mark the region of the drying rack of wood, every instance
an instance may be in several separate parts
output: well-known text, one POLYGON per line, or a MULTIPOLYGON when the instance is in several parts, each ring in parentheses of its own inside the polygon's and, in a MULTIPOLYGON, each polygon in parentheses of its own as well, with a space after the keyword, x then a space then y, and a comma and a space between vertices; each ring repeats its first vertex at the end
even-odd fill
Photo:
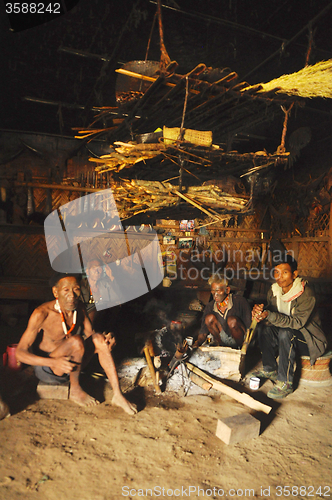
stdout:
POLYGON ((249 136, 256 126, 274 119, 277 114, 282 114, 281 105, 286 106, 302 99, 284 95, 276 95, 273 91, 259 95, 260 85, 250 89, 246 82, 239 83, 237 74, 229 69, 209 68, 202 63, 185 75, 169 72, 148 76, 119 69, 122 78, 127 77, 134 87, 139 81, 150 81, 150 86, 144 93, 140 92, 137 96, 131 94, 128 103, 118 99, 118 106, 99 108, 93 123, 85 129, 78 131, 76 137, 89 141, 95 138, 103 139, 114 147, 109 155, 99 157, 95 155, 89 159, 96 164, 96 172, 111 171, 115 174, 127 169, 128 175, 150 180, 165 180, 177 174, 186 185, 193 184, 196 175, 196 184, 217 176, 233 175, 241 176, 277 166, 285 166, 289 155, 284 151, 279 154, 269 154, 265 151, 255 152, 245 150, 245 137, 249 136), (143 135, 165 128, 180 128, 179 139, 172 144, 160 142, 152 144, 140 144, 143 135), (196 145, 183 140, 184 130, 210 131, 213 136, 213 144, 209 147, 196 145), (233 151, 234 141, 240 146, 239 151, 233 151), (97 125, 102 121, 103 127, 97 125))
MULTIPOLYGON (((165 178, 164 163, 173 164, 173 169, 177 170, 181 169, 189 175, 191 183, 200 180, 212 175, 221 175, 238 174, 246 176, 268 168, 283 165, 287 162, 289 153, 281 153, 269 154, 265 151, 260 151, 240 154, 236 151, 226 152, 216 144, 209 147, 199 146, 183 141, 174 141, 173 145, 162 142, 148 144, 140 144, 133 141, 126 143, 119 141, 115 141, 111 152, 98 158, 89 157, 90 161, 96 164, 95 171, 99 174, 110 171, 118 173, 124 169, 132 169, 135 165, 140 164, 140 169, 149 170, 152 176, 152 165, 147 166, 147 160, 154 160, 153 165, 160 164, 159 172, 155 167, 153 171, 155 176, 165 178), (140 163, 144 162, 144 166, 140 163)), ((167 166, 167 176, 172 174, 167 166)))
MULTIPOLYGON (((166 182, 122 179, 124 180, 110 182, 108 186, 96 188, 92 187, 81 187, 77 185, 65 184, 46 184, 34 182, 14 182, 18 186, 24 186, 28 188, 49 190, 48 189, 62 190, 83 195, 90 194, 89 204, 95 208, 89 213, 92 218, 94 210, 102 212, 102 216, 96 212, 96 217, 103 218, 110 209, 114 208, 114 200, 120 218, 124 220, 142 213, 159 211, 164 208, 171 208, 177 206, 179 201, 183 201, 198 211, 216 220, 220 219, 220 214, 229 213, 245 213, 251 210, 251 201, 248 195, 229 194, 217 185, 211 183, 199 186, 191 186, 180 192, 179 186, 166 182)), ((78 197, 75 203, 71 203, 72 208, 68 214, 76 216, 81 213, 82 205, 78 197)))

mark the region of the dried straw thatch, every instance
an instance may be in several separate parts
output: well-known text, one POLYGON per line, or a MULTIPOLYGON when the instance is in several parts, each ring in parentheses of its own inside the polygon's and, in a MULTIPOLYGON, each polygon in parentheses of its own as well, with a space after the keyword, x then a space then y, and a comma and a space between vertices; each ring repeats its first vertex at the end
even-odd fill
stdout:
MULTIPOLYGON (((327 98, 332 98, 332 59, 326 61, 322 61, 314 65, 305 67, 299 71, 295 73, 285 75, 266 83, 259 84, 260 88, 257 92, 264 93, 272 91, 279 93, 290 95, 295 95, 306 98, 320 97, 327 98)), ((241 90, 244 92, 258 86, 256 85, 241 90)))

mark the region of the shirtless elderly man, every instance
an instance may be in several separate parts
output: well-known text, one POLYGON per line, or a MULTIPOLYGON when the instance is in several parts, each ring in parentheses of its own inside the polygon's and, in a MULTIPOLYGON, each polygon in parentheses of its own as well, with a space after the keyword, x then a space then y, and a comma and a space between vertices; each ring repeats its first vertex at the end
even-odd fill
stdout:
POLYGON ((27 328, 23 334, 17 348, 17 359, 22 362, 34 366, 37 377, 42 381, 54 383, 62 383, 70 380, 70 400, 82 406, 90 406, 98 404, 96 400, 83 391, 79 383, 79 377, 82 365, 86 365, 94 353, 98 354, 100 364, 104 370, 114 392, 112 403, 131 415, 137 413, 136 407, 125 399, 120 389, 116 370, 111 351, 115 341, 111 333, 103 334, 94 332, 83 304, 79 299, 80 295, 80 285, 75 275, 67 275, 58 273, 54 278, 52 284, 52 289, 55 300, 43 304, 35 309, 30 318, 27 328), (35 342, 39 334, 43 334, 41 340, 34 352, 35 342))
POLYGON ((235 348, 240 348, 243 342, 246 330, 250 326, 251 320, 251 310, 247 301, 244 297, 230 293, 230 287, 227 280, 217 273, 210 278, 209 283, 211 286, 211 292, 213 300, 208 303, 204 310, 200 329, 197 342, 200 346, 207 338, 211 333, 214 345, 225 346, 235 348))

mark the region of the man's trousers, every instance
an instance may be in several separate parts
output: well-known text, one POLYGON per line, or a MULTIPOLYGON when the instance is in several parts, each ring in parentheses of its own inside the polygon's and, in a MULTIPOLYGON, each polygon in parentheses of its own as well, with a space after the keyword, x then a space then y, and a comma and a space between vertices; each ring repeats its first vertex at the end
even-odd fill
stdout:
POLYGON ((301 356, 309 356, 308 346, 303 336, 300 331, 288 328, 283 328, 272 326, 268 326, 261 324, 258 333, 258 339, 259 345, 262 355, 263 367, 265 371, 278 371, 278 380, 285 382, 293 382, 294 374, 294 367, 296 352, 301 356), (279 367, 276 359, 279 353, 279 367))

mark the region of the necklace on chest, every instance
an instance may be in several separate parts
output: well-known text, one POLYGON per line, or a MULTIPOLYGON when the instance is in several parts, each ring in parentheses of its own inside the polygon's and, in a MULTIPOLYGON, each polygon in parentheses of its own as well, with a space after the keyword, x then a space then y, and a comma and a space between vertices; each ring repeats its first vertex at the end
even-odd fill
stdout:
POLYGON ((65 338, 68 338, 70 334, 74 329, 76 324, 77 316, 77 310, 74 310, 73 317, 73 321, 72 325, 69 330, 68 332, 68 330, 65 319, 64 314, 62 311, 59 303, 57 299, 54 306, 54 308, 55 310, 60 313, 62 323, 62 327, 65 335, 65 338))
POLYGON ((218 303, 216 303, 218 311, 222 313, 223 314, 227 308, 229 301, 229 296, 227 296, 222 302, 218 303))

